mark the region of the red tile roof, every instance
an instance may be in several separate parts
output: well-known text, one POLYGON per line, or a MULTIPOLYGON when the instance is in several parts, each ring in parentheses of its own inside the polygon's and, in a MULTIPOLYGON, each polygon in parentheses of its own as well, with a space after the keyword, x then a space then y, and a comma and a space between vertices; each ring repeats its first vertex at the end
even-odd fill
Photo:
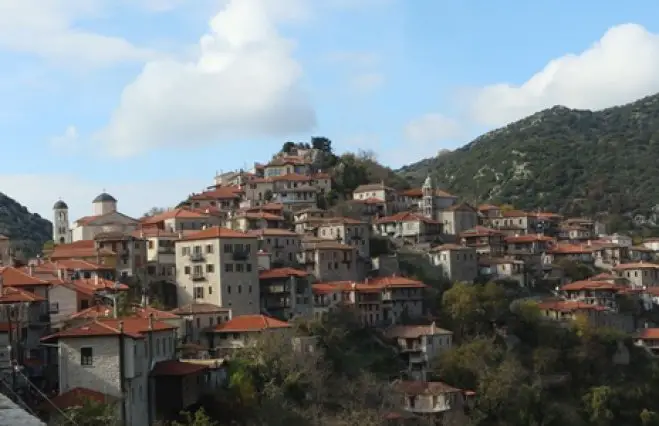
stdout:
POLYGON ((578 301, 570 301, 556 300, 554 301, 548 301, 542 302, 538 304, 538 308, 542 310, 547 310, 563 312, 567 313, 571 312, 588 310, 599 311, 605 311, 608 309, 605 307, 600 305, 590 304, 578 301))
POLYGON ((31 302, 36 302, 45 301, 46 299, 40 296, 30 292, 24 291, 18 288, 3 286, 0 295, 0 304, 10 303, 31 302))
POLYGON ((151 376, 183 376, 201 373, 208 370, 208 366, 198 364, 183 362, 176 360, 167 360, 156 363, 151 372, 151 376))
MULTIPOLYGON (((120 326, 123 322, 123 334, 136 339, 142 338, 144 333, 150 332, 150 320, 145 318, 127 317, 126 318, 110 319, 96 319, 84 324, 64 330, 41 339, 45 341, 61 338, 95 337, 106 336, 120 336, 120 326)), ((154 319, 152 331, 159 331, 174 330, 176 326, 154 319)))
POLYGON ((440 224, 440 222, 431 219, 419 214, 412 212, 402 212, 397 214, 380 218, 375 223, 382 224, 400 222, 421 222, 433 224, 440 224))
MULTIPOLYGON (((113 314, 113 307, 104 305, 95 305, 91 307, 70 315, 68 319, 87 319, 110 318, 113 314)), ((130 317, 148 319, 151 314, 153 314, 155 320, 179 319, 179 316, 173 313, 159 310, 149 307, 143 307, 137 306, 127 315, 130 317)))
POLYGON ((280 320, 262 315, 243 315, 235 317, 227 322, 216 325, 213 331, 218 332, 253 332, 262 331, 268 329, 277 329, 290 328, 291 324, 280 320))
POLYGON ((82 240, 68 244, 62 244, 55 246, 52 253, 48 256, 52 260, 56 260, 76 258, 87 258, 97 256, 109 256, 117 254, 108 249, 104 248, 97 249, 94 240, 82 240))
POLYGON ((466 230, 459 234, 461 238, 462 237, 475 237, 492 236, 503 235, 503 233, 499 231, 494 229, 481 226, 475 226, 473 229, 466 230))
POLYGON ((186 236, 179 241, 191 241, 211 239, 226 238, 255 238, 255 236, 249 233, 216 226, 217 227, 211 227, 204 230, 199 231, 186 236))
POLYGON ((240 198, 243 191, 237 186, 227 186, 225 187, 216 187, 215 189, 197 194, 194 194, 188 199, 197 201, 202 200, 222 200, 235 199, 240 198))
MULTIPOLYGON (((76 387, 57 396, 51 399, 51 403, 56 406, 60 410, 64 410, 75 407, 84 405, 85 402, 92 401, 99 403, 112 403, 117 402, 119 398, 89 389, 88 388, 76 387)), ((52 410, 52 405, 44 402, 41 406, 46 410, 52 410)))
MULTIPOLYGON (((406 190, 400 192, 400 195, 406 196, 412 198, 422 198, 423 194, 422 188, 415 188, 406 190)), ((434 196, 440 197, 453 198, 458 198, 453 195, 445 191, 438 189, 434 190, 434 196)))
POLYGON ((578 291, 591 290, 614 291, 618 291, 624 289, 624 287, 615 284, 607 281, 581 280, 583 281, 576 281, 562 286, 559 290, 566 291, 578 291))
POLYGON ((643 328, 637 332, 636 337, 640 339, 653 339, 651 340, 659 339, 659 328, 643 328))
POLYGON ((559 244, 552 247, 547 253, 554 254, 587 254, 596 251, 595 247, 588 246, 568 244, 559 244))
POLYGON ((555 242, 554 238, 540 234, 527 234, 529 235, 512 236, 506 237, 505 240, 508 243, 521 243, 544 242, 555 242))
POLYGON ((263 280, 272 279, 277 279, 291 277, 300 277, 300 278, 309 276, 308 272, 288 267, 278 268, 266 270, 259 273, 259 279, 263 280))
POLYGON ((312 284, 313 292, 318 294, 331 293, 338 291, 346 292, 349 291, 355 291, 359 293, 377 293, 387 288, 426 288, 427 286, 422 282, 404 277, 394 276, 389 277, 382 277, 369 280, 365 282, 339 281, 312 284))
POLYGON ((284 221, 284 217, 280 215, 276 215, 268 212, 262 211, 244 211, 237 214, 235 218, 257 219, 260 219, 272 221, 284 221))
POLYGON ((260 211, 275 212, 279 212, 283 211, 284 207, 282 203, 269 203, 256 207, 248 209, 246 210, 248 211, 260 211))
POLYGON ((635 263, 625 263, 617 265, 612 269, 617 270, 623 270, 644 269, 659 269, 659 264, 648 262, 637 262, 635 263))
POLYGON ((18 268, 12 267, 2 267, 0 270, 0 277, 2 275, 3 285, 7 286, 16 287, 43 286, 49 286, 50 284, 48 281, 32 276, 18 268))
POLYGON ((190 209, 182 208, 178 208, 176 209, 170 210, 153 216, 144 218, 141 222, 146 225, 151 224, 156 224, 156 223, 171 219, 208 219, 209 215, 197 212, 190 209))

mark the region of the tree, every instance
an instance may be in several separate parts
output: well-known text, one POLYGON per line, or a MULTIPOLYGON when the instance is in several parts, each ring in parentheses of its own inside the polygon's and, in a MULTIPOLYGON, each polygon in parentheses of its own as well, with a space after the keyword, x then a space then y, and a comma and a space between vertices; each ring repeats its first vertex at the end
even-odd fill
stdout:
POLYGON ((159 214, 161 214, 167 211, 167 208, 161 207, 153 207, 142 216, 146 217, 150 217, 155 216, 159 214))
POLYGON ((119 426, 119 422, 117 418, 117 408, 115 404, 104 403, 89 399, 84 399, 81 404, 67 409, 64 412, 65 416, 58 418, 57 425, 62 426, 73 424, 79 426, 119 426))
POLYGON ((333 154, 332 147, 332 141, 325 137, 311 137, 311 144, 312 148, 322 151, 327 154, 333 154))
POLYGON ((608 426, 613 424, 615 408, 614 403, 615 397, 614 392, 610 386, 598 386, 590 389, 590 391, 583 397, 585 411, 588 415, 590 424, 598 426, 608 426))
POLYGON ((182 413, 183 421, 175 421, 171 423, 171 426, 217 426, 220 424, 217 422, 212 420, 206 413, 203 408, 199 408, 194 414, 187 412, 182 413))
POLYGON ((289 154, 295 149, 296 145, 294 142, 289 141, 284 143, 280 151, 280 152, 284 153, 289 154))
POLYGON ((269 189, 265 191, 264 195, 264 199, 266 202, 270 202, 273 198, 273 192, 269 189))

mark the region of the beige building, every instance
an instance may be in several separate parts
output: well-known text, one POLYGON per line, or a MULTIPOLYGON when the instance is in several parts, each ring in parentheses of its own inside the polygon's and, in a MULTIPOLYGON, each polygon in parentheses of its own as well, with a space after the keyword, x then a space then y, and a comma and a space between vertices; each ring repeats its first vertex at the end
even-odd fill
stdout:
POLYGON ((443 210, 440 210, 436 213, 438 221, 442 223, 442 230, 443 234, 456 237, 464 231, 471 229, 478 225, 479 220, 477 210, 465 202, 458 204, 452 205, 443 210))
POLYGON ((441 382, 411 381, 406 381, 400 380, 393 384, 401 399, 401 405, 403 410, 435 421, 435 424, 458 425, 462 425, 467 424, 468 419, 465 413, 466 405, 465 392, 441 382))
POLYGON ((503 254, 505 249, 505 234, 497 230, 496 230, 482 226, 477 226, 473 228, 462 232, 459 236, 461 244, 466 246, 475 248, 479 255, 485 254, 491 256, 499 256, 503 254))
POLYGON ((370 244, 371 230, 370 225, 366 222, 344 217, 335 217, 333 218, 328 218, 318 225, 317 232, 318 237, 324 239, 337 241, 343 244, 354 246, 361 257, 366 258, 370 258, 370 244))
POLYGON ((265 228, 249 232, 258 239, 258 249, 270 254, 270 263, 272 267, 293 266, 297 264, 297 258, 301 248, 301 236, 295 232, 284 229, 265 228))
POLYGON ((478 259, 479 275, 485 277, 490 280, 508 280, 517 281, 520 286, 525 286, 528 284, 526 268, 524 261, 506 258, 488 257, 481 257, 478 259))
POLYGON ((385 330, 385 336, 394 341, 401 353, 401 356, 408 366, 408 373, 417 380, 425 380, 431 362, 441 353, 452 347, 453 332, 439 328, 434 322, 429 325, 394 325, 385 330))
POLYGON ((234 215, 230 214, 225 227, 232 229, 243 231, 254 230, 269 228, 284 228, 284 220, 285 220, 283 216, 265 212, 241 211, 234 215))
POLYGON ((613 271, 620 277, 626 278, 632 288, 641 289, 645 287, 651 287, 659 285, 659 265, 654 263, 646 262, 636 262, 634 263, 626 263, 620 264, 613 268, 613 271))
POLYGON ((147 244, 144 238, 140 236, 135 236, 133 232, 129 233, 119 232, 104 232, 96 234, 94 238, 96 245, 98 249, 109 249, 116 254, 116 269, 117 277, 123 280, 131 278, 139 279, 145 285, 147 278, 146 272, 147 260, 147 244))
POLYGON ((153 227, 136 230, 133 235, 138 235, 145 240, 147 263, 147 274, 151 282, 165 281, 174 283, 175 279, 176 260, 175 243, 180 237, 182 233, 168 231, 153 227))
POLYGON ((405 210, 409 207, 408 197, 400 194, 398 191, 381 183, 372 183, 374 184, 359 185, 353 192, 353 200, 358 200, 362 201, 369 200, 378 200, 384 203, 384 214, 392 215, 405 210))
POLYGON ((178 301, 179 305, 191 303, 211 303, 231 310, 235 316, 259 312, 259 289, 257 251, 258 241, 254 235, 221 227, 213 227, 188 235, 176 242, 176 268, 178 301))
POLYGON ((225 210, 230 210, 239 208, 241 200, 244 194, 242 189, 238 186, 218 186, 210 190, 197 194, 193 194, 188 198, 187 202, 193 209, 208 208, 217 208, 225 210))
MULTIPOLYGON (((106 193, 102 193, 93 200, 92 205, 92 215, 83 217, 74 222, 74 225, 71 231, 71 241, 93 240, 96 235, 100 233, 119 232, 126 233, 134 231, 139 224, 138 220, 123 214, 117 211, 117 199, 106 193)), ((58 220, 58 226, 64 226, 63 220, 58 220)), ((65 209, 60 209, 61 214, 65 209)), ((68 219, 68 212, 66 216, 68 219)))
POLYGON ((313 275, 319 281, 354 281, 359 279, 359 272, 357 266, 357 252, 355 247, 337 242, 314 238, 305 238, 302 242, 302 249, 298 254, 298 262, 305 270, 313 275))
POLYGON ((191 303, 175 309, 170 312, 179 316, 183 321, 181 329, 177 332, 178 336, 183 342, 203 345, 207 343, 205 333, 217 325, 223 323, 225 323, 231 319, 231 310, 209 303, 191 303))
POLYGON ((453 244, 446 244, 432 248, 429 252, 430 261, 433 265, 441 267, 444 277, 453 282, 473 282, 478 275, 478 256, 475 248, 453 244))
POLYGON ((157 215, 145 218, 141 222, 141 228, 156 228, 163 231, 174 232, 189 230, 200 230, 212 226, 220 225, 220 221, 218 217, 185 208, 178 208, 169 210, 157 215))
POLYGON ((240 349, 255 344, 264 333, 280 333, 293 335, 292 325, 283 321, 263 315, 241 315, 233 318, 229 321, 215 326, 212 330, 209 331, 210 347, 230 353, 231 350, 240 349))
POLYGON ((406 240, 415 243, 422 243, 435 241, 439 239, 442 232, 442 227, 441 223, 433 219, 416 213, 408 212, 403 212, 390 216, 382 217, 375 221, 374 228, 375 232, 380 236, 406 240))
POLYGON ((294 212, 294 223, 295 231, 300 234, 316 235, 319 226, 325 222, 325 218, 329 217, 329 213, 326 211, 316 207, 312 208, 306 209, 294 212))

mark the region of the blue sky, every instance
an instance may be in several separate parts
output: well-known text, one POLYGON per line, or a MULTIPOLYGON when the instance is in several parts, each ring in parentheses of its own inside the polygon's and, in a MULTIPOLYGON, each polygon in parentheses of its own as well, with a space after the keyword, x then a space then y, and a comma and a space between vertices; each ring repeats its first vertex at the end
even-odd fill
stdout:
POLYGON ((215 170, 230 170, 268 159, 286 140, 306 141, 314 134, 331 138, 337 151, 372 149, 381 161, 395 167, 465 144, 478 134, 558 103, 577 108, 600 108, 622 103, 659 91, 659 22, 659 3, 646 1, 624 3, 583 0, 561 8, 551 1, 337 0, 10 0, 0 16, 0 128, 6 161, 0 176, 0 190, 48 218, 51 206, 60 196, 70 205, 73 217, 89 214, 92 197, 104 188, 118 198, 121 211, 137 216, 155 205, 168 206, 211 183, 215 170))

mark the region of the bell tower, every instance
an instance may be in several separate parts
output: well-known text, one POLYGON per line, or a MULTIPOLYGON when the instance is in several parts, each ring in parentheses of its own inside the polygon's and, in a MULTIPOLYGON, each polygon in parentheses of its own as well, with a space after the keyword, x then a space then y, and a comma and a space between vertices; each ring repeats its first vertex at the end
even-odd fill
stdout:
POLYGON ((434 219, 434 188, 431 176, 429 174, 423 183, 422 190, 422 197, 420 205, 420 209, 422 214, 430 219, 434 219))
POLYGON ((54 216, 53 225, 53 242, 56 244, 65 244, 71 242, 71 235, 69 227, 68 207, 67 204, 60 199, 55 204, 53 207, 54 216))

